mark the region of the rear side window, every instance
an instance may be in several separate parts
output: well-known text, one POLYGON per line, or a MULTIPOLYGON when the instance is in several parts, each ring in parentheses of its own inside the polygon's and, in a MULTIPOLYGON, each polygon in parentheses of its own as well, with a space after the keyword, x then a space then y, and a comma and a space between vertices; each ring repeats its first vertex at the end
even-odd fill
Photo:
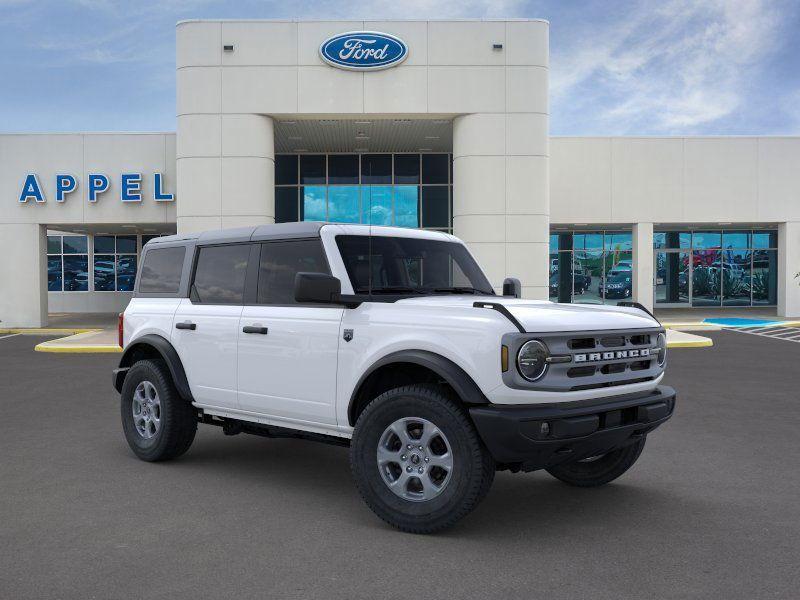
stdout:
POLYGON ((300 272, 330 273, 320 240, 309 240, 287 241, 266 243, 262 245, 258 284, 258 304, 295 304, 294 289, 295 275, 300 272))
POLYGON ((191 296, 193 301, 208 304, 243 304, 245 279, 250 251, 250 244, 237 244, 220 246, 204 247, 199 250, 191 296))
POLYGON ((147 251, 142 268, 139 284, 139 293, 178 294, 185 253, 185 247, 179 246, 169 248, 151 249, 147 251))

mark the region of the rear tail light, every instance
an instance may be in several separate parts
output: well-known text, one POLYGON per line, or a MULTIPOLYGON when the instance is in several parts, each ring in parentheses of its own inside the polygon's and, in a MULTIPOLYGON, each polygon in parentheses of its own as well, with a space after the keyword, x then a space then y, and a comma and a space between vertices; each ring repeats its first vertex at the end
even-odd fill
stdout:
POLYGON ((124 313, 118 313, 118 343, 120 347, 123 347, 124 322, 124 313))

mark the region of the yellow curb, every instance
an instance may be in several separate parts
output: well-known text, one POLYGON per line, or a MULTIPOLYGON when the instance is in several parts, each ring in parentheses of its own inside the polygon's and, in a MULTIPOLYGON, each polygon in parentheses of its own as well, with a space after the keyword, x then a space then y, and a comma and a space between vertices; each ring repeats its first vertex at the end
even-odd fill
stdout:
POLYGON ((708 338, 704 338, 700 340, 669 341, 668 340, 667 347, 670 348, 696 348, 709 347, 713 346, 713 340, 708 338))
POLYGON ((35 346, 34 350, 39 352, 62 353, 121 353, 123 349, 116 345, 87 345, 83 346, 71 345, 50 345, 46 342, 35 346))
POLYGON ((720 324, 699 322, 668 322, 660 324, 666 329, 672 329, 691 328, 699 330, 717 330, 721 329, 720 324))
POLYGON ((94 329, 56 328, 0 328, 0 335, 5 334, 42 335, 73 335, 83 333, 93 333, 103 331, 102 329, 94 329))

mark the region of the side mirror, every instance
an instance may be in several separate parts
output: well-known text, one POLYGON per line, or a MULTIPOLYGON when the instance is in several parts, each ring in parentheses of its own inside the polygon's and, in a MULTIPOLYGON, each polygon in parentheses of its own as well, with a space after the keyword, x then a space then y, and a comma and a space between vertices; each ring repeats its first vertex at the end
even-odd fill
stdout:
POLYGON ((341 301, 341 283, 339 279, 330 275, 324 273, 306 272, 298 272, 295 277, 294 292, 296 302, 305 302, 327 304, 339 304, 341 301))
POLYGON ((510 277, 505 279, 503 283, 502 290, 502 295, 517 298, 521 298, 522 292, 522 288, 521 283, 519 279, 510 277))

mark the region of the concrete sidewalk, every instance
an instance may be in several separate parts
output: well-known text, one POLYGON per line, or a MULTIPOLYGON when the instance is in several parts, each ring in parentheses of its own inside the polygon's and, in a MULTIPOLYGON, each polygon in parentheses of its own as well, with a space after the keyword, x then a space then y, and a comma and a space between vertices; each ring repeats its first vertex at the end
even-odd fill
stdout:
POLYGON ((119 353, 123 350, 118 344, 118 332, 114 329, 104 329, 77 333, 69 336, 43 342, 35 346, 34 350, 41 352, 64 353, 119 353))

